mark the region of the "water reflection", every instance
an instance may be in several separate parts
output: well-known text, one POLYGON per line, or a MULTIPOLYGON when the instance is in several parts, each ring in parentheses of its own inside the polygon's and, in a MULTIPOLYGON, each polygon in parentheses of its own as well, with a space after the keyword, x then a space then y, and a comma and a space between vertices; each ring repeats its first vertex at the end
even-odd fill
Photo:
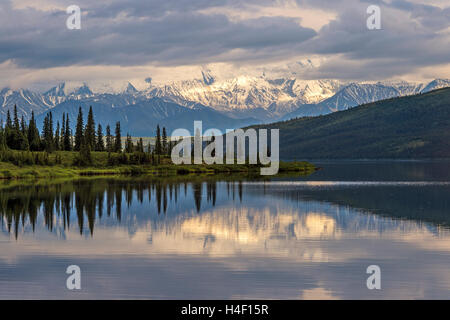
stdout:
MULTIPOLYGON (((39 214, 43 216, 43 223, 49 231, 54 231, 55 225, 62 226, 63 230, 69 229, 75 216, 80 235, 88 231, 93 236, 96 220, 101 220, 103 216, 114 218, 117 223, 121 222, 122 218, 123 202, 129 208, 135 201, 141 204, 153 204, 158 215, 167 213, 169 202, 178 203, 179 193, 184 192, 183 198, 192 198, 186 194, 189 188, 197 212, 201 211, 202 201, 215 205, 217 196, 217 181, 211 182, 178 183, 161 180, 149 180, 138 181, 111 179, 101 179, 97 180, 88 180, 70 181, 62 184, 58 184, 18 186, 9 188, 4 188, 0 194, 0 214, 3 224, 8 232, 13 232, 17 239, 19 231, 29 231, 28 225, 34 233, 39 214), (206 198, 203 197, 203 187, 206 192, 206 198)), ((227 195, 230 196, 230 188, 234 198, 235 182, 227 184, 227 195)), ((242 199, 242 187, 239 187, 239 194, 242 199)))
MULTIPOLYGON (((188 216, 194 212, 203 213, 200 217, 191 218, 183 223, 183 231, 189 230, 190 233, 202 233, 207 229, 211 231, 213 237, 225 234, 232 238, 246 238, 251 236, 233 229, 236 225, 250 232, 255 225, 264 225, 264 230, 271 234, 290 236, 305 233, 299 232, 300 225, 306 227, 308 234, 328 235, 335 232, 337 220, 344 226, 349 224, 340 217, 325 217, 316 213, 302 214, 302 210, 295 210, 289 215, 285 212, 267 213, 259 206, 251 206, 255 213, 243 215, 227 208, 225 212, 210 209, 216 206, 218 189, 223 201, 238 201, 242 203, 244 184, 248 193, 257 197, 261 194, 272 197, 279 197, 296 201, 312 199, 336 203, 343 202, 354 207, 371 213, 372 221, 378 220, 373 214, 410 219, 418 223, 434 218, 437 227, 450 225, 450 216, 445 208, 450 208, 450 184, 443 182, 351 182, 303 181, 245 182, 239 181, 223 182, 213 181, 201 182, 170 182, 170 180, 134 180, 100 179, 74 181, 61 184, 18 186, 4 189, 0 194, 0 214, 3 228, 17 239, 20 233, 34 232, 39 222, 51 232, 56 229, 64 231, 76 227, 81 235, 88 233, 93 236, 96 224, 106 223, 121 225, 124 208, 129 209, 135 202, 146 208, 147 214, 134 214, 133 210, 128 210, 125 225, 134 219, 140 222, 159 220, 154 216, 166 215, 170 204, 172 215, 188 216), (274 228, 280 228, 286 224, 286 228, 275 232, 274 228), (231 230, 219 231, 223 227, 231 230), (186 213, 179 209, 185 207, 186 213)), ((359 223, 366 223, 367 216, 358 216, 359 223)), ((383 222, 406 224, 392 219, 383 222)))
POLYGON ((449 202, 450 186, 444 183, 359 183, 283 181, 221 181, 200 178, 193 181, 165 179, 93 179, 38 185, 3 186, 0 196, 1 233, 0 238, 0 298, 23 297, 37 297, 30 286, 38 286, 41 297, 88 298, 301 298, 419 298, 427 297, 449 298, 450 274, 447 267, 450 260, 449 202), (88 279, 85 289, 77 297, 63 289, 65 266, 73 263, 81 265, 88 279), (383 292, 370 292, 365 287, 365 268, 371 264, 381 265, 383 272, 383 292), (39 270, 39 276, 33 275, 33 270, 39 270))

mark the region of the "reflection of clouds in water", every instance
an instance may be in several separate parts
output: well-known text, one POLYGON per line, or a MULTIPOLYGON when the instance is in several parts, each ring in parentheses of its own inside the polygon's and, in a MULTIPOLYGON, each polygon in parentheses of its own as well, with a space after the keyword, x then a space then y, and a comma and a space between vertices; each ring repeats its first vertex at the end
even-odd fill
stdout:
POLYGON ((207 212, 199 216, 186 219, 181 226, 181 231, 187 236, 200 236, 205 238, 210 236, 214 239, 229 240, 242 244, 255 243, 272 239, 298 239, 304 237, 320 237, 333 236, 335 229, 335 223, 334 219, 317 213, 311 213, 304 215, 299 215, 294 212, 289 213, 285 212, 273 215, 268 208, 261 210, 251 210, 242 207, 237 209, 228 208, 216 210, 212 212, 207 212))
POLYGON ((330 290, 327 290, 323 288, 316 288, 312 289, 307 289, 303 291, 301 296, 300 298, 304 300, 338 300, 339 298, 334 295, 330 290))
MULTIPOLYGON (((0 267, 10 273, 3 275, 19 282, 31 283, 33 278, 29 265, 39 266, 46 271, 59 272, 58 260, 83 263, 91 275, 88 296, 117 297, 122 293, 127 297, 216 298, 285 298, 320 299, 343 298, 395 298, 448 297, 450 278, 448 267, 450 251, 450 231, 430 224, 409 220, 397 220, 353 209, 346 206, 311 200, 292 200, 269 194, 249 193, 244 187, 242 203, 237 196, 235 202, 223 195, 225 187, 219 184, 216 206, 204 200, 201 211, 197 213, 189 195, 183 202, 179 193, 178 207, 168 198, 167 215, 158 215, 148 202, 130 201, 131 206, 123 205, 120 223, 114 216, 95 219, 95 232, 80 235, 76 221, 72 221, 70 230, 64 229, 62 217, 54 214, 52 224, 54 228, 51 233, 42 219, 37 222, 35 233, 24 231, 16 241, 9 233, 0 234, 0 267), (365 286, 366 266, 379 263, 383 274, 382 293, 369 292, 365 286), (139 280, 129 280, 131 274, 139 280)), ((19 292, 12 282, 3 282, 0 273, 0 298, 9 286, 19 292)), ((60 284, 51 277, 51 273, 40 273, 47 283, 60 284)), ((208 199, 204 194, 196 196, 208 199)), ((49 289, 48 295, 56 294, 49 289)))
MULTIPOLYGON (((245 255, 309 262, 339 262, 371 256, 362 240, 369 242, 377 240, 407 244, 424 250, 450 252, 450 233, 446 230, 438 231, 428 225, 412 221, 394 220, 370 214, 364 214, 348 208, 311 201, 298 204, 294 207, 289 203, 276 203, 271 199, 267 199, 257 207, 223 205, 205 211, 198 215, 179 215, 173 218, 155 221, 149 220, 134 226, 131 234, 127 224, 109 225, 97 224, 93 238, 86 236, 81 237, 76 228, 65 231, 65 241, 55 241, 54 237, 41 237, 37 242, 33 234, 25 234, 16 242, 12 242, 0 256, 4 258, 7 252, 15 256, 44 250, 52 254, 91 255, 111 255, 124 253, 142 255, 168 254, 189 255, 203 255, 211 257, 227 257, 245 255), (49 247, 41 245, 49 242, 49 247)), ((128 212, 124 212, 124 217, 131 223, 136 220, 128 212)))

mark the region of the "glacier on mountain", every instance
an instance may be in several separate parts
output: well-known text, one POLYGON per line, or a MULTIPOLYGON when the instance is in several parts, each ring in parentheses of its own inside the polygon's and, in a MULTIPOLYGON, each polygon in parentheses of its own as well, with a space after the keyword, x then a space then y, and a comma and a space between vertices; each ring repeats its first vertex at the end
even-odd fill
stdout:
POLYGON ((306 80, 298 79, 292 74, 286 77, 248 76, 240 76, 229 78, 221 78, 215 75, 205 67, 197 79, 174 81, 170 83, 156 84, 148 78, 146 89, 138 90, 130 81, 119 91, 114 93, 102 92, 95 92, 86 84, 61 83, 41 94, 25 89, 14 90, 7 88, 0 90, 0 112, 3 116, 17 104, 19 113, 29 119, 32 110, 37 116, 68 101, 75 105, 83 103, 94 103, 114 107, 119 107, 148 104, 154 97, 164 101, 177 104, 191 110, 198 110, 199 106, 213 110, 235 119, 252 118, 262 122, 268 122, 302 116, 313 116, 347 109, 361 104, 389 98, 426 92, 440 88, 450 86, 450 79, 437 79, 427 83, 418 83, 402 81, 364 82, 344 82, 336 80, 306 80))

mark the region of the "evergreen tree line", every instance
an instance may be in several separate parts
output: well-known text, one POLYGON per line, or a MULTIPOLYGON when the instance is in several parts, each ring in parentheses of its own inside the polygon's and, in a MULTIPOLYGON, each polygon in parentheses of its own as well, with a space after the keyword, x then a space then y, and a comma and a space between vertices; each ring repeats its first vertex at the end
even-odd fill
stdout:
POLYGON ((163 126, 162 135, 159 125, 157 126, 155 147, 153 149, 149 143, 145 149, 143 141, 141 137, 135 146, 130 135, 128 133, 125 143, 125 148, 122 150, 120 122, 116 122, 114 134, 113 136, 109 123, 106 127, 106 133, 105 135, 101 124, 95 125, 94 116, 92 108, 90 106, 86 125, 84 124, 83 113, 80 106, 75 129, 75 134, 73 134, 70 124, 69 114, 63 113, 61 121, 57 120, 55 129, 52 112, 49 112, 44 119, 42 133, 39 133, 33 111, 31 117, 27 125, 23 116, 19 119, 17 109, 15 105, 12 118, 9 109, 7 112, 6 122, 0 121, 0 150, 4 150, 45 151, 50 153, 54 151, 79 151, 81 156, 89 156, 89 151, 110 152, 121 153, 123 150, 127 153, 142 152, 141 153, 147 152, 157 156, 164 155, 170 155, 172 148, 172 142, 168 139, 166 130, 163 126))

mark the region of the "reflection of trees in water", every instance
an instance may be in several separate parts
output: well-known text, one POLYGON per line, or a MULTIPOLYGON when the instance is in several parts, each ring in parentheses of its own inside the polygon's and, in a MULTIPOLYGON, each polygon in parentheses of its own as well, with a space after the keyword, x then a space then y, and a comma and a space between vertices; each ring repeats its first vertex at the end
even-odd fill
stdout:
POLYGON ((205 185, 207 185, 207 201, 212 203, 213 206, 215 206, 216 200, 216 194, 217 192, 216 187, 216 183, 212 182, 209 182, 205 185))
MULTIPOLYGON (((183 187, 186 198, 189 185, 192 191, 193 204, 198 213, 202 209, 203 194, 206 190, 206 201, 215 207, 217 199, 217 181, 184 183, 165 181, 161 179, 149 181, 124 181, 112 179, 103 179, 101 180, 82 180, 50 185, 19 186, 3 189, 0 193, 0 214, 2 225, 6 225, 8 232, 14 232, 16 239, 21 225, 24 229, 27 224, 31 225, 34 233, 39 214, 43 216, 43 222, 48 230, 53 231, 56 216, 60 220, 64 230, 70 229, 71 214, 73 211, 77 221, 77 227, 80 234, 86 233, 84 229, 86 222, 91 235, 93 235, 96 221, 105 215, 114 218, 120 222, 122 218, 122 202, 130 207, 135 200, 141 203, 154 201, 159 215, 167 212, 169 203, 177 203, 183 187), (145 192, 149 196, 144 200, 145 192)), ((231 187, 234 196, 236 187, 234 182, 227 184, 228 193, 231 187)), ((238 184, 238 193, 242 200, 242 183, 238 184)))
POLYGON ((238 194, 240 202, 242 202, 242 196, 243 192, 242 187, 242 181, 236 181, 230 182, 229 180, 226 184, 227 195, 230 199, 230 197, 234 200, 235 200, 236 194, 236 183, 238 187, 238 194))
POLYGON ((193 188, 193 192, 195 204, 197 211, 198 212, 199 212, 201 207, 202 193, 202 183, 193 183, 192 188, 193 188))

